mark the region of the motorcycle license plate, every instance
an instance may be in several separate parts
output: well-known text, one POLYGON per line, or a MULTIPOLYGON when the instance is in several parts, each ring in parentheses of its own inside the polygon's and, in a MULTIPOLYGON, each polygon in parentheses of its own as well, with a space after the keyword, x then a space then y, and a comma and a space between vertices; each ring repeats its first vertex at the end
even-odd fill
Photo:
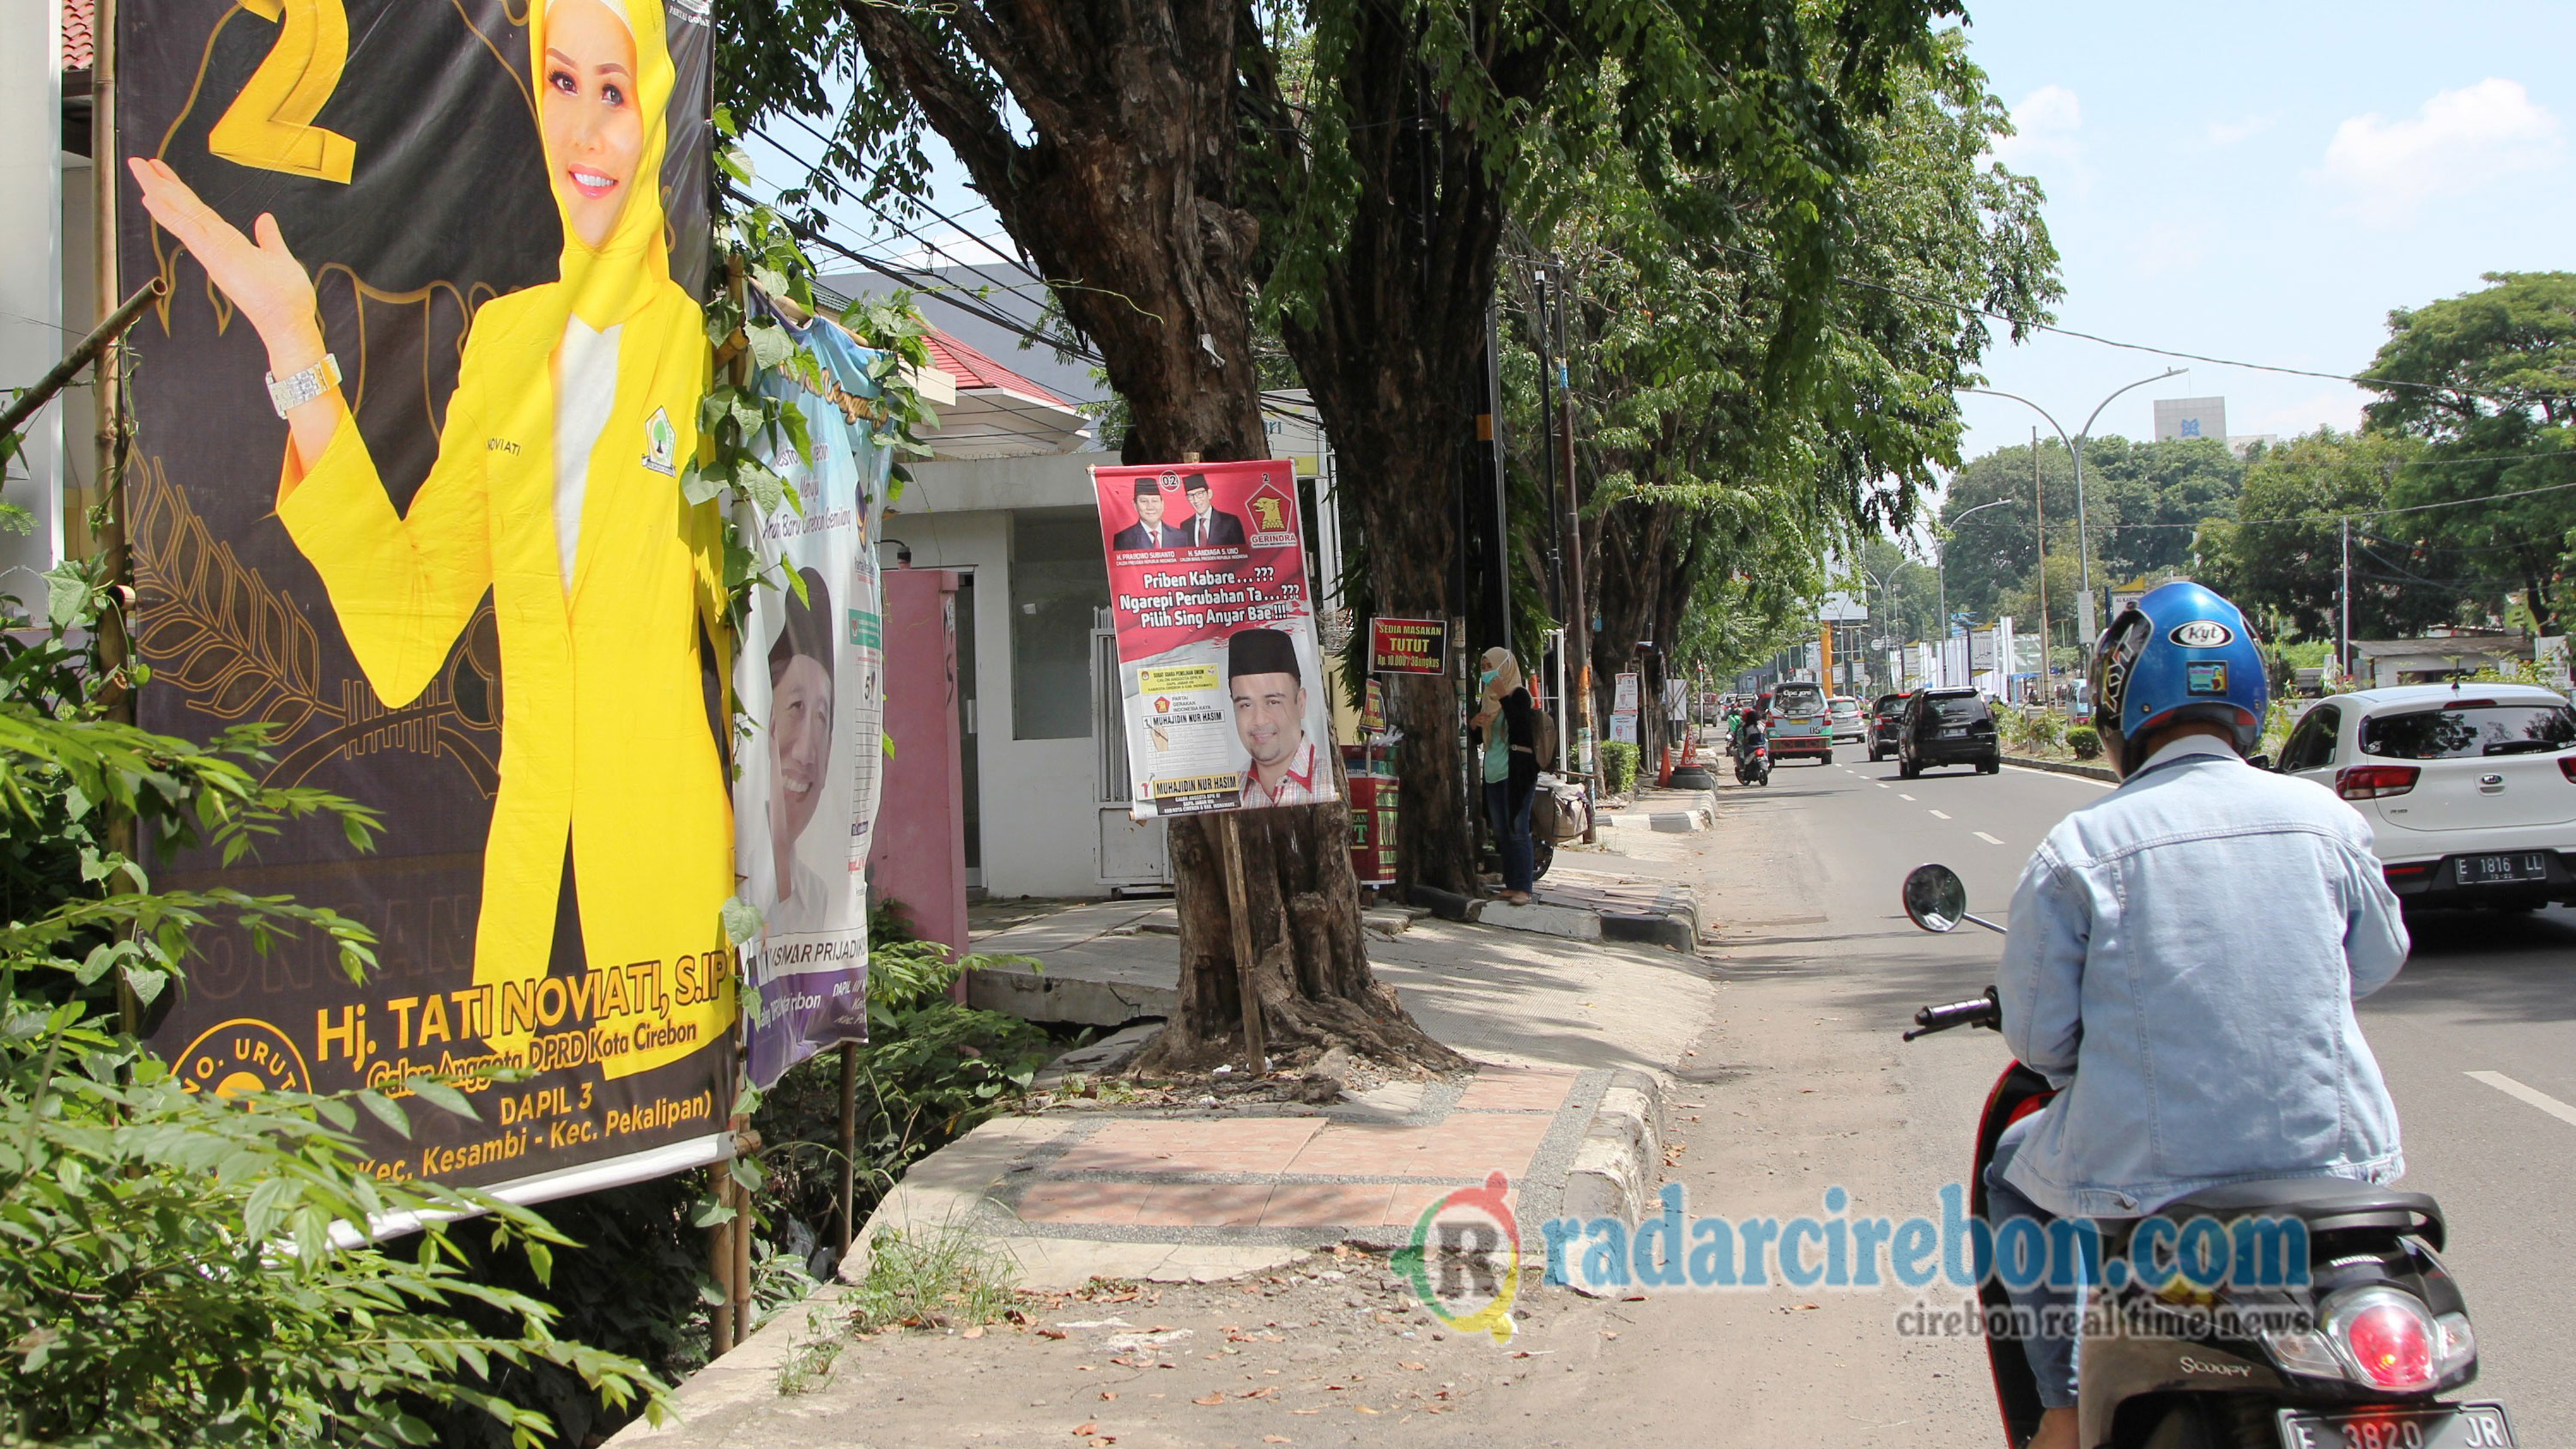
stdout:
POLYGON ((2514 1449, 2515 1442, 2500 1403, 2471 1403, 2416 1410, 2395 1409, 2344 1413, 2315 1413, 2285 1409, 2277 1414, 2282 1449, 2514 1449))
POLYGON ((2534 852, 2460 857, 2456 862, 2457 881, 2463 885, 2543 881, 2548 878, 2543 854, 2534 852))

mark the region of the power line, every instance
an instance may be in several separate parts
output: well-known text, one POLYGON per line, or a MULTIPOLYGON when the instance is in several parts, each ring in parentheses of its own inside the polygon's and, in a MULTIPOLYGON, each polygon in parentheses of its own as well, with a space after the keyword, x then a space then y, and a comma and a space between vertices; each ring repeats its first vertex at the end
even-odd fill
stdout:
MULTIPOLYGON (((2050 323, 2029 321, 1976 304, 1929 296, 1873 280, 1837 273, 1834 280, 1847 285, 1878 291, 1902 299, 2031 330, 2048 332, 2115 348, 2168 358, 2285 375, 2337 381, 2370 390, 2407 389, 2456 397, 2501 402, 2523 402, 2529 400, 2441 385, 2390 379, 2366 379, 2361 376, 2248 361, 2124 341, 2050 323)), ((1706 241, 1706 247, 1774 264, 1779 260, 1757 249, 1706 241)), ((2562 397, 2576 394, 2576 386, 2567 393, 2535 395, 2562 397)))

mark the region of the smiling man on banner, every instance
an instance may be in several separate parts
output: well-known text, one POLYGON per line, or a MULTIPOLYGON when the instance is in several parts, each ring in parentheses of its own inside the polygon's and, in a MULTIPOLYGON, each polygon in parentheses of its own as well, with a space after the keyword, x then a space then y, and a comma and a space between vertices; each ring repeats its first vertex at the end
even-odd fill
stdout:
POLYGON ((1256 628, 1239 631, 1228 639, 1228 681, 1237 735, 1250 757, 1240 799, 1242 807, 1310 804, 1335 798, 1328 774, 1320 791, 1316 786, 1323 762, 1306 731, 1307 698, 1292 636, 1277 629, 1256 628))

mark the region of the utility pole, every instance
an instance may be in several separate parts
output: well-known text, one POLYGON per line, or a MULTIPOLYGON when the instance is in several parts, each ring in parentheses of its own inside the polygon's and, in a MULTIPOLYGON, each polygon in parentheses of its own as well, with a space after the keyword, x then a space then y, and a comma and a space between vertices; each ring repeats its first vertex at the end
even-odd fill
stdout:
MULTIPOLYGON (((1569 653, 1574 663, 1574 684, 1570 692, 1575 703, 1578 738, 1586 742, 1594 741, 1593 690, 1590 645, 1589 597, 1586 587, 1584 549, 1575 466, 1570 371, 1567 365, 1565 316, 1566 291, 1564 266, 1559 259, 1553 266, 1557 285, 1552 289, 1556 404, 1560 411, 1555 440, 1559 453, 1557 475, 1561 481, 1570 601, 1566 613, 1569 653)), ((1583 760, 1585 770, 1592 768, 1589 760, 1583 760)))
POLYGON ((2037 429, 2034 425, 2031 430, 2031 449, 2034 472, 2034 499, 2038 581, 2037 590, 2041 644, 2040 690, 2043 706, 2053 706, 2053 673, 2051 661, 2051 621, 2048 609, 2045 564, 2044 493, 2037 429))
POLYGON ((2096 604, 2089 573, 2090 548, 2082 465, 2082 447, 2100 414, 2110 402, 2131 389, 2185 374, 2189 369, 2173 368, 2158 375, 2127 384, 2102 399, 2079 432, 2070 436, 2048 411, 2026 397, 1986 388, 1961 389, 1966 392, 2006 398, 2031 407, 2050 423, 2070 448, 2078 513, 2078 553, 2081 594, 2078 611, 2079 643, 2089 645, 2095 636, 2096 604))
POLYGON ((2351 580, 2350 567, 2350 515, 2344 515, 2340 520, 2341 549, 2337 670, 2339 679, 2349 677, 2351 580))

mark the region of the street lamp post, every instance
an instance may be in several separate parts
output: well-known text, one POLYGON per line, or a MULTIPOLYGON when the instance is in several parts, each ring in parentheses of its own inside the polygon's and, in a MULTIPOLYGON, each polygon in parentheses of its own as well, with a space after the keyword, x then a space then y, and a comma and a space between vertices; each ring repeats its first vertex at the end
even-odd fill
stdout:
POLYGON ((2017 505, 2018 499, 2006 497, 1967 509, 1955 517, 1946 528, 1936 533, 1934 540, 1936 547, 1936 584, 1941 626, 1940 642, 1937 646, 1942 686, 1948 687, 1946 663, 1946 641, 1950 637, 1953 626, 1946 607, 1946 538, 1941 535, 1955 536, 1958 525, 1976 513, 1992 508, 2017 505))
POLYGON ((2044 407, 2025 397, 1989 388, 1967 388, 1962 391, 2010 399, 2031 407, 2050 423, 2071 450, 2078 514, 2078 551, 2080 592, 2078 621, 2079 643, 2089 643, 2094 638, 2096 622, 2095 600, 2089 576, 2089 539, 2082 468, 2082 447, 2095 421, 2112 400, 2137 387, 2183 375, 2189 369, 2175 368, 2126 385, 2105 396, 2087 419, 2082 430, 2071 436, 2044 407))

